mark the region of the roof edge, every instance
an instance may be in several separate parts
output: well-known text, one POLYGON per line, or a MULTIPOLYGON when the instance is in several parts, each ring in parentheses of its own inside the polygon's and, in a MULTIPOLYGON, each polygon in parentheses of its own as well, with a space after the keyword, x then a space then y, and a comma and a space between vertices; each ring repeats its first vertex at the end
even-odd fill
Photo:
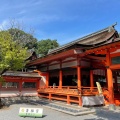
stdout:
POLYGON ((99 34, 108 30, 109 32, 112 28, 113 29, 116 31, 114 27, 116 27, 114 26, 118 24, 116 23, 110 26, 100 30, 96 32, 94 32, 85 36, 78 39, 74 40, 73 41, 61 46, 51 50, 52 51, 48 51, 50 52, 46 55, 49 55, 59 51, 66 48, 66 47, 70 47, 72 45, 76 44, 76 43, 81 41, 82 40, 86 39, 95 35, 99 34))

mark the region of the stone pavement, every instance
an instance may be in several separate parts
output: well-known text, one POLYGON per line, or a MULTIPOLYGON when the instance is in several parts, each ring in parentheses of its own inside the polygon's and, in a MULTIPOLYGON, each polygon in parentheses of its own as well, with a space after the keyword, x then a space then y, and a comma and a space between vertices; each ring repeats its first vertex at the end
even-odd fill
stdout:
MULTIPOLYGON (((90 114, 79 116, 74 116, 61 112, 51 109, 48 108, 42 105, 37 105, 29 103, 21 103, 19 104, 11 104, 8 108, 0 109, 0 120, 36 120, 34 119, 39 120, 39 119, 46 120, 68 120, 66 119, 71 120, 120 120, 120 107, 116 107, 118 108, 114 111, 112 111, 108 110, 108 107, 95 107, 91 108, 94 109, 96 113, 94 114, 90 114), (19 108, 21 107, 34 107, 43 108, 43 118, 36 118, 24 117, 26 118, 20 117, 18 116, 19 108)), ((75 107, 77 107, 76 105, 75 107)))

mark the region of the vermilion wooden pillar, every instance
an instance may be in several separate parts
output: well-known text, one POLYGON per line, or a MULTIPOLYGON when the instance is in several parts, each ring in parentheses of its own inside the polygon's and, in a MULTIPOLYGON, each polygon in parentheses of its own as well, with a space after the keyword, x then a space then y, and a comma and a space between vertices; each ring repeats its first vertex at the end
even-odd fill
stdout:
POLYGON ((59 88, 62 88, 62 80, 63 76, 62 65, 62 60, 60 60, 60 65, 59 78, 59 88))
POLYGON ((62 88, 62 78, 63 74, 61 69, 59 72, 59 88, 62 88))
POLYGON ((112 77, 113 79, 112 72, 112 71, 109 67, 107 70, 108 82, 108 86, 109 96, 109 100, 110 104, 114 104, 114 93, 113 85, 113 81, 112 77))
MULTIPOLYGON (((78 64, 77 69, 77 82, 78 90, 82 91, 81 90, 81 68, 78 64)), ((82 96, 80 94, 79 101, 79 106, 82 106, 82 96)))
POLYGON ((50 86, 49 85, 49 80, 50 76, 49 71, 49 64, 47 64, 47 69, 46 82, 46 87, 50 86))
POLYGON ((106 55, 107 68, 107 72, 108 84, 109 98, 109 102, 110 104, 114 104, 114 94, 113 83, 113 79, 112 70, 110 69, 111 61, 110 56, 110 52, 108 51, 106 55))
POLYGON ((94 83, 93 74, 93 70, 90 70, 90 87, 94 87, 94 83))
POLYGON ((77 82, 78 88, 81 88, 81 70, 80 66, 77 66, 77 82))
POLYGON ((46 87, 50 86, 49 85, 49 71, 46 76, 46 87))
POLYGON ((79 61, 81 61, 79 56, 77 56, 77 83, 79 96, 78 98, 79 100, 79 106, 82 106, 82 100, 81 89, 82 91, 81 86, 81 67, 80 66, 81 62, 79 61))

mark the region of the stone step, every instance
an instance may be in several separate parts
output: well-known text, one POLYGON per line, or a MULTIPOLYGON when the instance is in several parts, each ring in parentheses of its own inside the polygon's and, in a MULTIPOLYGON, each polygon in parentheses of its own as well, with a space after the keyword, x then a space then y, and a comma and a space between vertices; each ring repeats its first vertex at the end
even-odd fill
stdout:
POLYGON ((34 104, 34 103, 40 105, 42 105, 48 108, 62 112, 68 114, 72 115, 77 116, 88 114, 94 114, 95 112, 95 110, 93 109, 81 107, 75 107, 77 106, 74 107, 71 105, 62 104, 51 102, 40 100, 36 100, 38 101, 28 101, 30 102, 34 104))

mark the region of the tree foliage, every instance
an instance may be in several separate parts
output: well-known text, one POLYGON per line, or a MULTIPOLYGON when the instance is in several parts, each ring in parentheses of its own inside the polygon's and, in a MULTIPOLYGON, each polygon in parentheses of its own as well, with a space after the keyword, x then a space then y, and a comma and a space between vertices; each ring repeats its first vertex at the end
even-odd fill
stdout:
POLYGON ((58 45, 57 40, 53 40, 49 39, 43 40, 38 41, 37 39, 33 37, 33 35, 27 33, 22 30, 20 30, 16 28, 13 27, 13 28, 8 29, 7 31, 11 34, 13 41, 16 41, 19 45, 20 43, 23 47, 27 47, 29 49, 34 49, 38 55, 44 56, 47 55, 47 54, 49 50, 59 46, 59 43, 58 45))
POLYGON ((59 46, 59 43, 58 45, 57 40, 45 39, 47 40, 42 40, 37 42, 37 45, 36 50, 37 54, 41 55, 42 56, 48 55, 47 54, 50 49, 53 49, 59 46))
POLYGON ((33 35, 34 34, 34 30, 33 29, 27 29, 27 31, 30 30, 28 31, 30 32, 25 32, 25 25, 24 27, 23 22, 17 21, 14 19, 13 19, 9 20, 9 22, 8 27, 3 26, 3 30, 10 33, 11 37, 12 37, 11 39, 17 43, 21 45, 23 45, 21 46, 25 48, 26 46, 28 50, 31 51, 31 50, 33 51, 35 50, 38 55, 45 56, 48 52, 50 49, 54 49, 54 48, 59 46, 59 43, 58 45, 57 40, 45 39, 47 40, 40 40, 40 41, 36 39, 33 35), (6 29, 6 30, 4 29, 5 27, 6 29))
POLYGON ((9 32, 5 31, 1 31, 0 34, 0 70, 3 71, 4 69, 17 70, 23 68, 23 67, 25 64, 24 60, 25 60, 27 53, 26 55, 27 51, 26 53, 26 48, 24 48, 15 41, 13 41, 12 37, 9 32))
POLYGON ((17 28, 12 28, 8 29, 8 31, 11 35, 14 41, 15 41, 20 44, 24 47, 27 47, 29 49, 35 48, 37 43, 37 39, 32 36, 31 34, 24 32, 24 31, 17 28))

